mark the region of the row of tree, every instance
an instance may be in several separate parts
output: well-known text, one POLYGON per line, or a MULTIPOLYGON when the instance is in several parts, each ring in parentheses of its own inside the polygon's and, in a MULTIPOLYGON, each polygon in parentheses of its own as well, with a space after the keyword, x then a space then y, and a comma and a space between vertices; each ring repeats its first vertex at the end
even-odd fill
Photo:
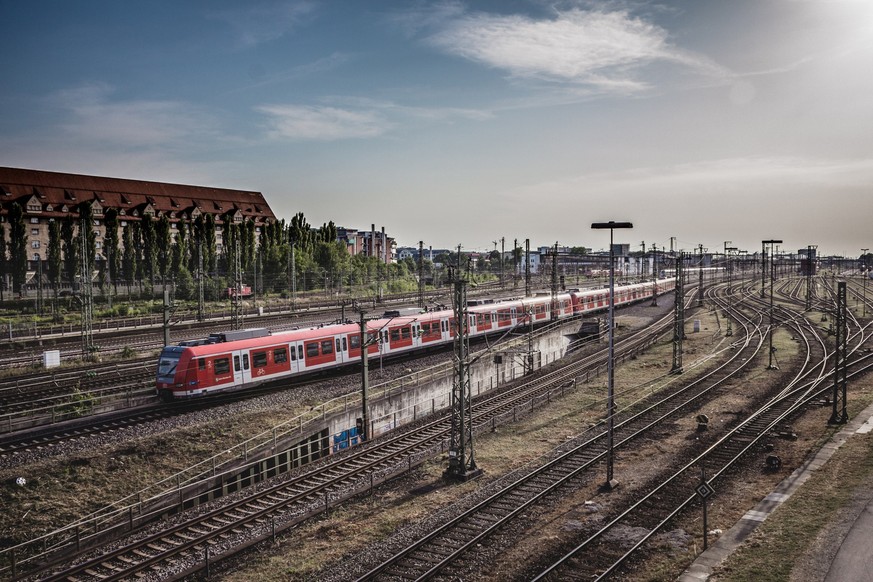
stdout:
MULTIPOLYGON (((259 230, 250 219, 235 221, 230 213, 219 217, 205 213, 190 221, 183 219, 172 223, 166 215, 156 218, 146 214, 139 220, 126 219, 123 229, 118 211, 109 207, 102 216, 105 232, 98 255, 95 221, 90 202, 82 202, 74 209, 75 214, 48 223, 48 247, 44 261, 40 259, 49 286, 56 299, 60 290, 67 287, 77 289, 86 277, 117 295, 119 286, 151 295, 157 285, 174 284, 177 299, 195 299, 198 295, 197 277, 202 274, 205 300, 219 300, 223 290, 238 283, 254 286, 257 292, 283 292, 315 288, 373 284, 383 281, 405 282, 408 287, 417 268, 413 260, 387 265, 373 257, 351 256, 337 239, 337 228, 332 221, 313 229, 302 213, 296 213, 287 224, 284 219, 264 224, 259 230), (223 242, 219 248, 217 232, 223 242)), ((26 283, 28 263, 28 237, 23 209, 17 202, 8 207, 8 235, 4 223, 0 225, 0 301, 7 276, 11 280, 13 293, 19 294, 26 283)))

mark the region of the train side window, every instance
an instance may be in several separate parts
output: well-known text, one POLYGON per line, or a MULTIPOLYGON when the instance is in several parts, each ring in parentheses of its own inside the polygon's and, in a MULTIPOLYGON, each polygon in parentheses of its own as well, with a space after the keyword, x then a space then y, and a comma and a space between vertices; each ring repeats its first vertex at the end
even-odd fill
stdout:
POLYGON ((341 352, 342 351, 341 347, 341 343, 340 338, 336 338, 335 343, 336 341, 336 350, 337 352, 341 352))
MULTIPOLYGON (((287 351, 285 348, 278 348, 273 350, 273 355, 274 363, 278 364, 288 362, 287 351)), ((265 361, 266 364, 266 358, 265 361)), ((254 364, 257 365, 257 363, 254 364)))
POLYGON ((246 370, 250 369, 249 368, 249 355, 244 353, 243 358, 243 368, 246 370))
POLYGON ((321 343, 321 351, 322 355, 328 355, 333 353, 333 344, 332 340, 323 340, 321 343))
POLYGON ((344 351, 348 351, 348 347, 347 340, 344 336, 342 339, 342 350, 344 351))
POLYGON ((238 355, 234 355, 233 357, 234 363, 234 370, 236 371, 240 371, 240 359, 238 355))
POLYGON ((205 358, 199 358, 198 361, 198 366, 199 370, 204 370, 206 369, 206 365, 205 358))
POLYGON ((228 358, 218 358, 214 360, 214 373, 217 375, 226 373, 230 371, 229 360, 228 358))
POLYGON ((394 329, 390 330, 390 341, 393 342, 399 341, 400 337, 400 333, 398 329, 394 329))
POLYGON ((306 353, 307 357, 317 357, 319 354, 319 346, 318 342, 313 342, 306 344, 306 353))
POLYGON ((402 339, 409 339, 411 336, 410 328, 409 327, 405 327, 400 329, 402 339))
POLYGON ((304 346, 300 345, 298 347, 298 359, 302 360, 304 356, 303 355, 303 347, 304 346))
POLYGON ((254 352, 252 355, 252 363, 253 367, 263 367, 267 365, 268 358, 267 357, 267 352, 254 352))
POLYGON ((349 344, 350 348, 354 350, 360 348, 361 343, 360 339, 360 335, 352 335, 350 336, 349 337, 349 344))

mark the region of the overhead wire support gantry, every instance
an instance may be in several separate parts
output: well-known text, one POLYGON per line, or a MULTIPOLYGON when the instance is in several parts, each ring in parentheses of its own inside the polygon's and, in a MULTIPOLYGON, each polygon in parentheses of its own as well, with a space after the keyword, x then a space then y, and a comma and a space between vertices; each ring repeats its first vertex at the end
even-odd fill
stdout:
POLYGON ((472 405, 471 385, 469 375, 469 353, 470 317, 467 306, 467 280, 461 276, 460 263, 460 245, 458 251, 459 262, 458 269, 449 275, 453 286, 453 307, 456 326, 454 341, 454 368, 451 404, 451 428, 449 448, 449 463, 444 475, 450 478, 465 481, 480 475, 483 471, 476 465, 473 446, 472 405))

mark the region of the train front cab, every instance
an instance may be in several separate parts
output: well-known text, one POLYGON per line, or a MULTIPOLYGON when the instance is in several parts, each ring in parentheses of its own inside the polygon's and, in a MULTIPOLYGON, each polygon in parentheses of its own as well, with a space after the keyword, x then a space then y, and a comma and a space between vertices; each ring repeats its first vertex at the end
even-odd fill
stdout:
POLYGON ((180 373, 179 364, 185 351, 185 347, 175 346, 166 346, 161 352, 159 358, 156 379, 156 393, 163 401, 169 401, 173 399, 175 390, 184 388, 184 375, 180 373))

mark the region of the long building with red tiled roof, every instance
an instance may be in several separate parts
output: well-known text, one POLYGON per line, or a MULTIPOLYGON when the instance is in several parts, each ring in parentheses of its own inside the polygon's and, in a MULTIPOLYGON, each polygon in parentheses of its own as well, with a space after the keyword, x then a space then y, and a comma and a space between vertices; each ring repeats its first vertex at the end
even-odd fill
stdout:
POLYGON ((236 221, 253 220, 258 231, 264 224, 275 220, 275 216, 261 192, 123 179, 4 167, 0 167, 0 217, 6 218, 11 203, 17 202, 24 211, 28 229, 29 261, 45 260, 48 241, 48 223, 53 219, 60 219, 70 215, 78 216, 77 207, 82 201, 90 201, 95 224, 98 246, 103 241, 102 218, 104 211, 111 208, 117 209, 122 228, 130 221, 139 221, 146 213, 158 219, 166 214, 173 228, 181 220, 192 221, 201 214, 212 214, 220 225, 226 215, 236 221))

